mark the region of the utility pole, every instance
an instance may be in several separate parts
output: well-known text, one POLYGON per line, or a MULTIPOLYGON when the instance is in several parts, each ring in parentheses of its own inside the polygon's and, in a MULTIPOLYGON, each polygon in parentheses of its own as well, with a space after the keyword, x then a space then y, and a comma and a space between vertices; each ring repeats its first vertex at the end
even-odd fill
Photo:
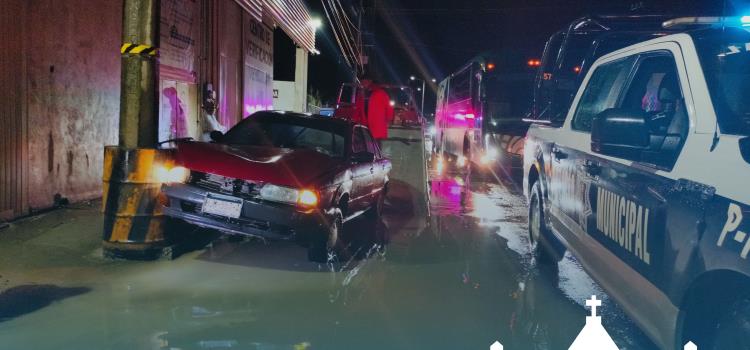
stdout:
POLYGON ((172 166, 169 150, 156 149, 158 124, 157 95, 157 64, 159 12, 159 0, 124 0, 121 55, 121 91, 119 141, 117 146, 106 146, 104 150, 103 181, 103 205, 104 219, 102 244, 104 255, 108 257, 143 259, 156 258, 170 252, 164 232, 164 218, 158 201, 161 185, 154 175, 156 166, 172 166))
POLYGON ((156 68, 156 56, 158 16, 157 0, 124 0, 122 47, 121 92, 119 142, 120 147, 133 148, 141 147, 148 148, 154 147, 157 140, 156 68))

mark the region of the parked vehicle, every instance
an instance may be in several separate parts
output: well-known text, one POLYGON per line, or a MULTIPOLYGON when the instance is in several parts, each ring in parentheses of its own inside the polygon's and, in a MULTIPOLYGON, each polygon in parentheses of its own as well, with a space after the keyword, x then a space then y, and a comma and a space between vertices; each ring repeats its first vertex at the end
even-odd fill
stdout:
MULTIPOLYGON (((377 84, 389 94, 394 112, 392 124, 406 126, 416 126, 421 125, 423 119, 417 109, 417 105, 412 88, 405 86, 386 84, 377 84)), ((359 84, 351 83, 343 83, 339 91, 339 97, 337 102, 337 106, 333 114, 334 117, 350 120, 354 119, 358 115, 366 116, 367 104, 369 102, 370 90, 359 84), (357 104, 358 99, 362 99, 360 105, 357 104), (359 111, 360 107, 363 111, 359 111)))
POLYGON ((657 15, 638 15, 636 16, 586 16, 573 21, 565 28, 553 34, 546 43, 534 82, 533 103, 528 114, 528 118, 537 122, 542 121, 555 125, 561 125, 570 107, 575 93, 580 86, 582 80, 595 60, 603 55, 627 46, 674 32, 673 28, 664 28, 661 24, 671 18, 657 15))
POLYGON ((521 52, 506 52, 502 54, 487 54, 478 56, 443 80, 438 86, 435 122, 436 133, 435 140, 437 152, 446 157, 455 158, 459 166, 473 164, 493 165, 502 160, 506 165, 521 168, 523 137, 528 127, 523 118, 528 110, 531 99, 534 70, 527 65, 527 55, 521 52))
POLYGON ((664 24, 672 29, 682 28, 682 33, 658 37, 609 53, 596 60, 586 74, 561 125, 532 124, 527 134, 524 159, 524 188, 529 202, 529 233, 540 261, 554 262, 569 250, 589 273, 661 349, 680 349, 688 340, 696 343, 699 349, 750 349, 750 231, 750 188, 747 184, 750 160, 750 18, 679 18, 664 24), (689 28, 698 22, 703 28, 689 28))
POLYGON ((162 188, 165 215, 186 221, 192 224, 228 233, 284 240, 295 239, 309 243, 309 258, 319 262, 340 248, 342 223, 364 213, 375 219, 380 215, 384 198, 387 192, 391 162, 383 157, 377 144, 366 127, 344 120, 320 116, 268 111, 253 114, 225 133, 213 132, 213 143, 182 141, 177 143, 175 167, 161 170, 161 177, 165 183, 162 188))

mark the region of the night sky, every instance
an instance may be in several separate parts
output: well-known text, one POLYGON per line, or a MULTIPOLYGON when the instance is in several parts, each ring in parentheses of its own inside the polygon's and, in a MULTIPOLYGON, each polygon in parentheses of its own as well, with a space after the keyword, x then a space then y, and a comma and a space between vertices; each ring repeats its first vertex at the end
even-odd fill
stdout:
MULTIPOLYGON (((501 50, 519 50, 531 58, 540 58, 546 40, 550 35, 578 17, 590 14, 668 14, 677 17, 685 15, 721 15, 724 2, 720 0, 673 0, 669 1, 541 0, 524 1, 480 0, 471 1, 439 0, 426 1, 412 0, 364 0, 365 6, 377 1, 378 12, 370 9, 374 14, 371 29, 374 47, 370 51, 369 77, 381 82, 409 84, 409 75, 440 80, 481 52, 501 50)), ((317 35, 317 45, 322 55, 311 57, 309 74, 310 90, 319 92, 325 101, 334 104, 339 84, 353 79, 351 73, 341 56, 326 18, 320 0, 306 0, 311 12, 323 20, 324 25, 317 35)), ((426 110, 429 114, 434 102, 434 93, 428 88, 426 110)), ((359 0, 340 0, 345 7, 352 3, 359 4, 359 0)))

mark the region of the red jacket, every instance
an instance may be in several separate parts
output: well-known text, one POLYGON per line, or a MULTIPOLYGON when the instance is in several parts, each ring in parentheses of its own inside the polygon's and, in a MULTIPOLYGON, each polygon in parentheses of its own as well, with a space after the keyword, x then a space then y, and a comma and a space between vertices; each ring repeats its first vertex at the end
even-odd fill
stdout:
POLYGON ((384 139, 388 137, 388 123, 393 119, 393 109, 390 103, 390 97, 384 90, 376 86, 371 93, 368 105, 367 118, 367 124, 373 137, 376 139, 384 139))

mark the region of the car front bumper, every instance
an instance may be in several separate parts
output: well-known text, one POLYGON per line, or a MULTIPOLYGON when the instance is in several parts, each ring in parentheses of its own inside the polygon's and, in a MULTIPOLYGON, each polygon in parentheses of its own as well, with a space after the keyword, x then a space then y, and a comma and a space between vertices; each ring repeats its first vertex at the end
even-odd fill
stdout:
POLYGON ((310 235, 318 233, 325 227, 327 220, 321 211, 317 210, 302 211, 295 207, 281 204, 243 199, 243 203, 240 217, 236 219, 219 216, 202 212, 202 207, 208 195, 222 197, 227 195, 210 191, 197 187, 185 184, 164 184, 162 188, 162 194, 166 196, 168 205, 164 206, 163 211, 166 216, 182 220, 194 225, 227 233, 259 237, 278 240, 290 240, 304 238, 310 235))

